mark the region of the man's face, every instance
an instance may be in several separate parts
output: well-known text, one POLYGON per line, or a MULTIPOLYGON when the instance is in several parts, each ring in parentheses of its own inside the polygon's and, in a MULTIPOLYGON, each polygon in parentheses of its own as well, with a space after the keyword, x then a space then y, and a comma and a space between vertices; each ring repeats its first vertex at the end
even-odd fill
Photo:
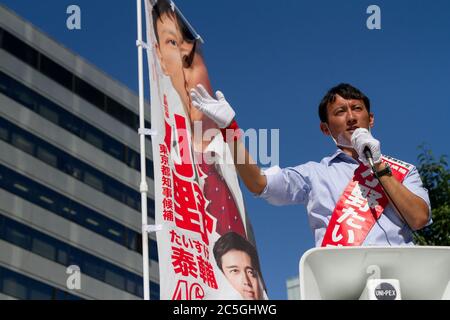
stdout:
POLYGON ((261 290, 259 284, 257 272, 252 265, 250 256, 245 251, 231 250, 222 256, 222 269, 225 276, 232 285, 241 295, 244 299, 251 300, 257 300, 261 298, 261 290))
POLYGON ((183 41, 180 30, 175 17, 164 13, 157 22, 157 31, 159 40, 159 44, 157 46, 157 51, 163 72, 170 77, 173 86, 179 95, 184 105, 187 107, 189 106, 189 96, 185 89, 185 81, 183 69, 182 55, 181 48, 183 41))
POLYGON ((351 137, 354 131, 358 128, 364 128, 368 129, 373 127, 374 119, 372 112, 369 114, 362 100, 350 99, 345 99, 339 95, 336 95, 335 101, 327 105, 328 121, 328 127, 325 123, 321 123, 321 129, 324 134, 333 136, 338 142, 343 141, 351 145, 351 137))

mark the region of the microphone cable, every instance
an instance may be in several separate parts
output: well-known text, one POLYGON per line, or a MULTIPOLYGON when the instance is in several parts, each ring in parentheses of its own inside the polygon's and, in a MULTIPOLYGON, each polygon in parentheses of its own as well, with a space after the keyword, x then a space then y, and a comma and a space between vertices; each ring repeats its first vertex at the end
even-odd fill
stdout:
POLYGON ((417 235, 417 232, 411 228, 404 216, 390 196, 388 191, 385 188, 381 180, 376 173, 375 165, 374 164, 372 155, 370 150, 367 146, 366 148, 365 146, 364 153, 371 167, 373 174, 376 178, 380 184, 381 188, 388 198, 390 202, 393 206, 404 222, 408 228, 413 234, 417 235))

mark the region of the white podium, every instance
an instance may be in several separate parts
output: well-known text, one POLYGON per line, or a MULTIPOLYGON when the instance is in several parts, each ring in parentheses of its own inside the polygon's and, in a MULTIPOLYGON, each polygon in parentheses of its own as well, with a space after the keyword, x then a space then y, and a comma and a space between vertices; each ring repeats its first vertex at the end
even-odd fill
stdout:
POLYGON ((300 282, 300 300, 355 300, 362 299, 385 300, 414 300, 418 299, 433 300, 450 300, 450 247, 438 247, 404 246, 402 247, 350 247, 328 248, 315 248, 307 251, 301 258, 299 266, 300 282))

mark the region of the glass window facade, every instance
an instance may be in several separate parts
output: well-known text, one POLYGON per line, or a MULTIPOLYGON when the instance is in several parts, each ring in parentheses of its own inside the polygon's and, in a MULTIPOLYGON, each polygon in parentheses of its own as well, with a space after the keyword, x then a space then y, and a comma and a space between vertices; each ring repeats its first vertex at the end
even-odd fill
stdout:
MULTIPOLYGON (((119 223, 56 192, 0 164, 0 188, 1 188, 34 204, 58 215, 83 227, 109 239, 137 253, 142 254, 142 238, 141 234, 120 224, 119 223)), ((158 254, 156 242, 150 238, 149 246, 151 260, 158 261, 158 254)), ((66 254, 57 252, 55 253, 62 263, 67 260, 66 254)), ((12 234, 11 237, 15 237, 19 241, 27 241, 26 238, 20 239, 20 234, 16 235, 12 234)))
POLYGON ((85 300, 80 297, 76 296, 58 288, 53 287, 47 284, 38 281, 12 270, 0 266, 0 292, 6 295, 13 297, 17 299, 26 300, 26 299, 33 300, 85 300))
MULTIPOLYGON (((141 194, 137 191, 116 180, 65 152, 24 130, 7 120, 0 117, 0 127, 9 133, 2 133, 2 139, 6 142, 27 153, 45 162, 49 165, 77 179, 93 188, 138 211, 141 211, 141 194)), ((147 197, 148 207, 148 215, 154 219, 154 201, 147 197)))
MULTIPOLYGON (((0 214, 0 238, 3 240, 55 262, 59 263, 65 266, 74 265, 79 266, 81 273, 106 283, 114 287, 139 297, 143 297, 142 277, 79 249, 20 223, 0 214), (65 253, 65 263, 62 263, 56 254, 59 251, 65 253), (32 245, 39 242, 39 245, 32 245)), ((0 290, 11 296, 15 291, 15 296, 25 297, 30 300, 33 296, 45 299, 50 299, 52 295, 48 289, 34 292, 29 289, 23 282, 8 279, 3 279, 0 290)), ((154 291, 154 299, 159 299, 159 292, 154 291)), ((150 284, 153 288, 157 288, 155 283, 151 282, 150 284)))
MULTIPOLYGON (((77 76, 72 73, 46 56, 19 39, 9 32, 1 28, 2 35, 0 43, 0 47, 48 77, 92 104, 96 107, 107 113, 120 122, 137 131, 139 124, 139 119, 138 115, 77 76)), ((150 129, 151 126, 149 122, 145 120, 145 126, 150 129)))
MULTIPOLYGON (((130 167, 140 172, 140 158, 139 153, 106 134, 102 131, 69 112, 6 74, 0 71, 0 92, 27 108, 38 114, 47 120, 57 125, 75 135, 130 167)), ((153 162, 147 158, 146 163, 147 176, 153 179, 153 162)))

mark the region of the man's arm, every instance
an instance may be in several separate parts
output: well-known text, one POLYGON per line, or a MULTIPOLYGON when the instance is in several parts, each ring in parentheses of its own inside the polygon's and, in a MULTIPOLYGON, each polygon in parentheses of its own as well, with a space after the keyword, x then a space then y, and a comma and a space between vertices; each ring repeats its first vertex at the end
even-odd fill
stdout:
POLYGON ((235 165, 240 176, 249 191, 255 194, 260 195, 264 190, 267 184, 267 180, 266 176, 262 173, 259 167, 248 152, 244 145, 240 139, 230 142, 230 146, 233 151, 233 156, 235 165))
MULTIPOLYGON (((267 184, 267 180, 265 175, 261 173, 261 170, 248 152, 241 140, 232 138, 227 141, 233 154, 234 161, 239 175, 250 192, 257 194, 261 194, 264 190, 267 184)), ((235 112, 226 100, 223 94, 219 91, 216 92, 217 99, 211 97, 202 85, 197 85, 196 89, 192 89, 190 93, 192 101, 192 105, 216 122, 221 129, 228 127, 235 117, 235 112)))
MULTIPOLYGON (((427 204, 423 199, 416 195, 393 177, 384 175, 385 176, 380 177, 380 181, 386 191, 391 203, 394 203, 400 213, 397 212, 402 219, 414 230, 418 230, 424 227, 429 222, 429 209, 427 204)), ((352 134, 352 144, 359 156, 360 161, 369 167, 369 164, 364 151, 367 147, 369 149, 373 159, 376 172, 383 170, 386 166, 381 160, 380 142, 374 138, 368 130, 363 128, 359 128, 352 134)))
MULTIPOLYGON (((424 227, 429 222, 429 210, 428 206, 424 200, 412 192, 394 177, 385 175, 380 177, 380 181, 385 189, 390 199, 397 207, 410 227, 414 230, 418 230, 424 227)), ((386 163, 379 163, 374 165, 377 172, 378 172, 386 168, 386 163)))

